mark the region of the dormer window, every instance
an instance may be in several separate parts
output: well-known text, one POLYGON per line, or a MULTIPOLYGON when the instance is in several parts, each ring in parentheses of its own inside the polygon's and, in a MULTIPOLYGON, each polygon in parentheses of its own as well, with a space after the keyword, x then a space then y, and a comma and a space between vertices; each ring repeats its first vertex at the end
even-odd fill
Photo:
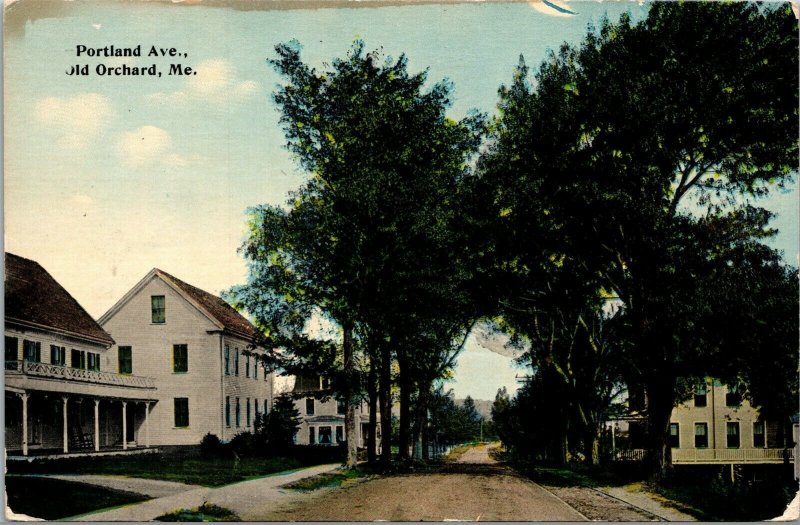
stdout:
POLYGON ((165 323, 165 296, 161 295, 156 296, 151 296, 151 320, 153 324, 161 324, 165 323))

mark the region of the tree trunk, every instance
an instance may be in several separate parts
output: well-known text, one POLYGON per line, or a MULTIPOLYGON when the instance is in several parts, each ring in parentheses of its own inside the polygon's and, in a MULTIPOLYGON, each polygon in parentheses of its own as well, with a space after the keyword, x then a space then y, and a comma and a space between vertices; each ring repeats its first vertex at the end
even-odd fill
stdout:
POLYGON ((345 378, 344 398, 346 410, 345 415, 345 431, 347 451, 345 466, 348 468, 355 468, 357 465, 357 449, 354 392, 355 366, 352 336, 353 327, 352 322, 347 321, 343 325, 343 370, 345 378))
POLYGON ((377 381, 377 364, 374 355, 375 348, 369 348, 374 354, 370 357, 367 388, 368 392, 369 408, 369 420, 367 440, 367 447, 368 463, 373 466, 377 461, 377 420, 378 404, 377 381))
POLYGON ((380 463, 384 468, 388 468, 391 463, 391 408, 392 403, 391 394, 391 350, 389 345, 383 345, 381 349, 379 394, 381 429, 381 450, 380 463))
POLYGON ((416 411, 416 421, 414 441, 416 445, 420 448, 419 452, 414 456, 426 460, 430 458, 427 448, 427 401, 429 386, 425 385, 420 385, 419 390, 416 411))
POLYGON ((674 389, 675 381, 662 376, 654 380, 648 381, 646 394, 647 398, 647 425, 648 457, 647 461, 651 476, 657 480, 667 478, 671 471, 671 449, 668 442, 669 423, 674 404, 674 389))
POLYGON ((586 464, 595 465, 599 464, 599 435, 596 426, 592 425, 585 431, 584 444, 584 453, 586 457, 586 464))
POLYGON ((398 459, 402 460, 406 460, 410 459, 409 453, 411 442, 411 411, 410 406, 412 385, 409 375, 408 364, 404 358, 398 356, 400 393, 400 415, 399 438, 399 446, 398 459))

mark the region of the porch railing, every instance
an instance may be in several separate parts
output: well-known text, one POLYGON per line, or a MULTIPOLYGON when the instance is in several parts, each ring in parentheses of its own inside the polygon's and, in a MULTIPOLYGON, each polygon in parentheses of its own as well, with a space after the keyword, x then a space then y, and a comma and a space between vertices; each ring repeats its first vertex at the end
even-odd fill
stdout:
MULTIPOLYGON (((672 449, 672 462, 678 464, 683 463, 781 463, 784 459, 784 448, 771 448, 705 449, 693 448, 695 449, 672 449)), ((793 461, 793 449, 787 449, 786 454, 789 461, 793 461)))
MULTIPOLYGON (((673 448, 671 452, 673 464, 708 463, 779 463, 784 461, 784 448, 743 448, 737 449, 687 448, 673 448)), ((647 451, 643 449, 617 449, 613 456, 615 461, 641 461, 645 458, 647 451)), ((794 461, 793 449, 787 449, 788 461, 794 461)))
POLYGON ((120 374, 102 371, 81 369, 45 363, 12 360, 5 362, 5 371, 8 372, 40 377, 54 378, 98 384, 113 385, 137 388, 156 388, 152 378, 140 376, 120 374))

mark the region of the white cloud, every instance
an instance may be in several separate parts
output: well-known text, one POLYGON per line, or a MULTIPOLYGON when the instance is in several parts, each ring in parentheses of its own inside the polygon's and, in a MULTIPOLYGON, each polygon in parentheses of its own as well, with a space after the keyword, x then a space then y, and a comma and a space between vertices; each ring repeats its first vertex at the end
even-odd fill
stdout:
POLYGON ((119 138, 117 142, 118 151, 126 163, 133 166, 139 166, 156 162, 162 160, 162 155, 170 150, 172 142, 171 138, 168 132, 155 126, 148 125, 129 132, 123 133, 119 138))
POLYGON ((57 144, 64 149, 83 149, 93 142, 108 123, 114 113, 109 99, 102 95, 94 93, 83 93, 66 98, 48 97, 37 102, 34 107, 34 116, 35 120, 51 129, 58 135, 57 144))
POLYGON ((194 99, 221 104, 225 104, 235 100, 245 99, 257 93, 260 88, 259 83, 253 80, 237 80, 235 68, 226 60, 219 57, 201 62, 194 68, 197 74, 189 77, 186 81, 186 89, 167 93, 158 92, 145 96, 146 100, 151 104, 169 106, 185 104, 194 99))

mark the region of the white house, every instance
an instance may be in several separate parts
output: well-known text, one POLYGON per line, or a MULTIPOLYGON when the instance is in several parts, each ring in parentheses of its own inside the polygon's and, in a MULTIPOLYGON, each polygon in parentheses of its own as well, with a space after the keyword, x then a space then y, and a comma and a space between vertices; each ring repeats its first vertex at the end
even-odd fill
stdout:
POLYGON ((154 380, 141 374, 119 373, 113 339, 44 268, 34 261, 6 253, 5 258, 5 425, 6 449, 9 456, 36 454, 121 451, 134 447, 148 447, 156 436, 151 415, 159 401, 154 380))
POLYGON ((152 442, 159 445, 196 445, 209 432, 226 441, 242 431, 253 431, 256 416, 272 407, 273 379, 257 359, 264 349, 252 347, 257 330, 251 323, 221 298, 186 283, 159 269, 153 269, 99 319, 99 323, 117 342, 108 352, 111 362, 117 364, 119 374, 136 374, 152 378, 155 388, 151 394, 156 401, 150 415, 152 442))
MULTIPOLYGON (((345 410, 344 403, 337 400, 333 394, 329 379, 322 377, 301 377, 296 377, 292 393, 295 398, 295 405, 301 416, 301 423, 295 440, 297 444, 337 445, 347 439, 344 426, 345 410)), ((356 411, 356 442, 358 448, 366 448, 367 443, 369 416, 369 405, 363 401, 356 411)), ((378 427, 378 441, 375 449, 379 448, 380 438, 380 427, 378 427)))

